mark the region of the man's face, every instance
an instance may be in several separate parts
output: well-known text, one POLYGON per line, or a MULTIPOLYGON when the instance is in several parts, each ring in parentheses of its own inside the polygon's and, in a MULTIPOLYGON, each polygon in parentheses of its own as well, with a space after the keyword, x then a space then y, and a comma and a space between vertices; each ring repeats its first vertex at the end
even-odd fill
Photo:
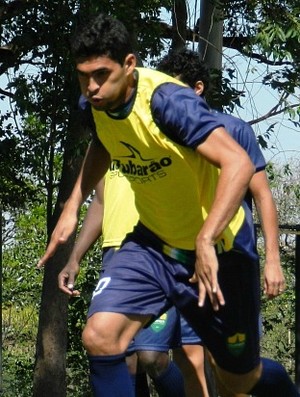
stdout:
POLYGON ((76 65, 80 85, 82 93, 88 100, 95 109, 102 111, 107 111, 115 109, 124 103, 130 94, 132 89, 131 83, 133 76, 133 72, 135 65, 135 59, 134 55, 130 54, 126 57, 123 66, 106 56, 93 56, 79 60, 76 65))

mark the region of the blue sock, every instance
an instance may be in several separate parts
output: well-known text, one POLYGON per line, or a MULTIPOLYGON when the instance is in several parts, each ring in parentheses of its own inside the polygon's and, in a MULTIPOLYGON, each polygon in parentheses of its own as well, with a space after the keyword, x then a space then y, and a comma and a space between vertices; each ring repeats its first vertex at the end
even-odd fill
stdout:
POLYGON ((125 360, 125 354, 119 354, 121 355, 103 356, 88 356, 90 367, 90 376, 94 397, 134 397, 134 393, 132 384, 125 360))
POLYGON ((136 374, 129 374, 133 390, 137 389, 136 388, 136 374))
POLYGON ((160 397, 184 397, 185 395, 184 384, 184 380, 181 372, 177 366, 172 360, 170 362, 166 370, 160 375, 154 379, 152 379, 156 389, 160 397))
POLYGON ((257 383, 254 387, 249 393, 257 397, 299 397, 300 395, 297 390, 296 386, 294 384, 283 366, 277 362, 269 359, 262 358, 262 362, 263 368, 261 377, 257 383))

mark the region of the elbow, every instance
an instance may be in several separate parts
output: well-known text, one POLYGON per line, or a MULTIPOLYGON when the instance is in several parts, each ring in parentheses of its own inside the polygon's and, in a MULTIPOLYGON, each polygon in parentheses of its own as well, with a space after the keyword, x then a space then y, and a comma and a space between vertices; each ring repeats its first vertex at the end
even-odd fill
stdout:
POLYGON ((244 159, 244 163, 243 161, 240 168, 244 171, 243 172, 249 176, 249 182, 255 173, 256 171, 256 169, 253 163, 247 154, 244 159))

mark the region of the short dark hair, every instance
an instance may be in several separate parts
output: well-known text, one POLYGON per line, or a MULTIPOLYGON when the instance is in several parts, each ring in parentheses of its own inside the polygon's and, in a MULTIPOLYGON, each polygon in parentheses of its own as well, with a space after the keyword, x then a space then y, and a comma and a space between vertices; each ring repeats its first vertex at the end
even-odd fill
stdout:
POLYGON ((202 96, 209 86, 210 76, 209 71, 207 67, 204 62, 200 60, 200 55, 196 52, 185 48, 178 51, 171 51, 162 59, 157 68, 158 70, 174 77, 179 76, 181 81, 187 84, 192 88, 194 88, 197 81, 201 80, 204 85, 204 90, 202 96))
POLYGON ((109 15, 100 14, 93 18, 87 18, 81 22, 76 31, 71 42, 71 50, 75 59, 76 60, 93 56, 100 56, 104 55, 123 65, 125 59, 128 54, 133 52, 129 34, 125 26, 120 21, 109 15))

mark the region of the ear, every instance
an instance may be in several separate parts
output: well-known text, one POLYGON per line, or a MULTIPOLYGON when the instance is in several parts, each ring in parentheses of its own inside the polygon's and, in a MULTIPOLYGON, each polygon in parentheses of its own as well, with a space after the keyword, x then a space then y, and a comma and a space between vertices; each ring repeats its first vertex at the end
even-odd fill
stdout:
POLYGON ((199 96, 201 96, 203 92, 205 87, 204 88, 204 84, 203 81, 199 80, 195 83, 194 89, 195 93, 199 96))
POLYGON ((131 53, 127 55, 124 62, 124 66, 126 73, 126 74, 130 74, 133 73, 133 72, 136 67, 136 61, 137 63, 136 56, 133 54, 131 53))

